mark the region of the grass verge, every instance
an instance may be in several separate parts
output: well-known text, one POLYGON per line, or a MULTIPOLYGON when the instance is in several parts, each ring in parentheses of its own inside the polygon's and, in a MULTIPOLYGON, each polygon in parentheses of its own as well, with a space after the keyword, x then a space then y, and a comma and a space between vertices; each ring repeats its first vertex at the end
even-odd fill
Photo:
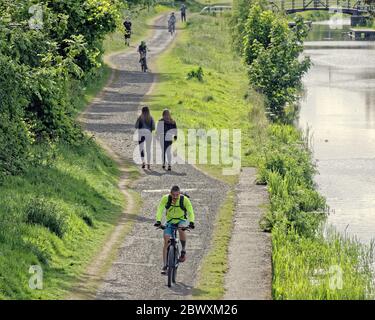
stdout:
POLYGON ((201 267, 198 272, 199 275, 197 284, 193 290, 192 295, 194 299, 219 299, 223 297, 224 293, 224 280, 228 267, 227 257, 232 225, 234 210, 234 205, 235 199, 233 190, 227 193, 225 201, 222 206, 216 220, 213 232, 213 237, 211 241, 211 247, 201 267))

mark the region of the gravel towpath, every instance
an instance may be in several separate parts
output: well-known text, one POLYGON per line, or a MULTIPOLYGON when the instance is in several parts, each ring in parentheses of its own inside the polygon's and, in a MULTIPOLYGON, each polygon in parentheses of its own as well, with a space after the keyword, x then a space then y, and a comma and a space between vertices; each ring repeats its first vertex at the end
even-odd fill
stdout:
MULTIPOLYGON (((185 299, 189 297, 196 282, 198 268, 208 249, 217 212, 229 188, 226 184, 209 177, 189 164, 174 165, 172 172, 164 171, 160 165, 154 165, 151 171, 142 171, 141 177, 131 187, 140 194, 142 199, 142 209, 135 218, 134 227, 123 243, 115 260, 98 291, 96 299, 185 299), (187 249, 187 260, 179 267, 176 287, 168 288, 166 284, 166 277, 160 274, 162 263, 162 232, 153 227, 155 216, 156 208, 162 195, 168 193, 171 186, 177 184, 183 189, 189 192, 196 214, 196 228, 188 234, 187 249)), ((133 161, 133 152, 137 145, 133 140, 134 124, 147 94, 151 91, 153 85, 160 77, 153 73, 143 73, 139 71, 138 55, 135 48, 130 52, 114 54, 107 59, 114 70, 114 75, 111 82, 82 116, 82 121, 87 131, 97 137, 109 148, 125 160, 133 161)), ((170 45, 173 39, 167 31, 167 17, 164 15, 156 20, 151 27, 153 31, 147 43, 150 50, 149 57, 151 61, 159 54, 170 45)))

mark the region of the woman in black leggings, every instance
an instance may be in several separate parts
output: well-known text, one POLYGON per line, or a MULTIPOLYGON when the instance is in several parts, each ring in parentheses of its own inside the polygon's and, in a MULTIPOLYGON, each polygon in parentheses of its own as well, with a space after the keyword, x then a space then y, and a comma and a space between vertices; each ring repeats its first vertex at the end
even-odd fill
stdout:
POLYGON ((171 150, 172 148, 171 146, 173 142, 177 140, 177 129, 176 122, 172 118, 169 110, 165 109, 163 112, 162 117, 159 121, 157 127, 156 135, 159 140, 161 145, 162 153, 163 169, 165 169, 167 162, 168 166, 168 171, 171 171, 172 154, 171 150))
POLYGON ((140 155, 142 160, 142 168, 146 168, 145 159, 145 148, 147 155, 147 169, 150 170, 151 152, 152 137, 152 133, 155 129, 155 124, 154 120, 151 115, 149 108, 146 106, 142 108, 142 113, 138 118, 134 127, 138 130, 140 155))

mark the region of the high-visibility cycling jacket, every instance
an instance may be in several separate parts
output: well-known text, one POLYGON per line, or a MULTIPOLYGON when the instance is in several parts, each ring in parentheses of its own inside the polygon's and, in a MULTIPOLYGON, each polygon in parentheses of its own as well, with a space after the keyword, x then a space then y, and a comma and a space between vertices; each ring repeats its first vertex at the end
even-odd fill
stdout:
MULTIPOLYGON (((177 223, 181 221, 186 219, 185 216, 185 212, 181 209, 179 205, 180 203, 180 195, 179 197, 176 201, 174 205, 173 202, 168 210, 167 208, 166 217, 167 222, 173 223, 177 223)), ((195 217, 192 205, 188 197, 184 195, 184 205, 187 212, 186 211, 187 218, 188 218, 190 222, 194 222, 195 218, 195 217)), ((161 200, 157 210, 156 219, 156 221, 161 221, 163 214, 164 211, 167 204, 169 195, 164 195, 161 200)))

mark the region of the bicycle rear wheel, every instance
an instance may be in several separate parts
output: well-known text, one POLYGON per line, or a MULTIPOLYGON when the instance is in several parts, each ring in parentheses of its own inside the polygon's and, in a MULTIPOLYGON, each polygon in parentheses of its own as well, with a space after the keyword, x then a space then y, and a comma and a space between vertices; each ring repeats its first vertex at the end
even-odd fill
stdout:
POLYGON ((168 287, 171 287, 173 279, 173 275, 175 274, 175 254, 174 249, 171 245, 168 250, 168 287))

